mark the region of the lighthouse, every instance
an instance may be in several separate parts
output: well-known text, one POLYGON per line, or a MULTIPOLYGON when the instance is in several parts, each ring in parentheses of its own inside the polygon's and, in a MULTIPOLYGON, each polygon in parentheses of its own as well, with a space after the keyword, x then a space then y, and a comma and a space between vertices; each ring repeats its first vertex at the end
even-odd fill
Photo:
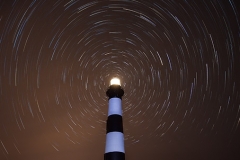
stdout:
POLYGON ((104 160, 125 160, 124 138, 123 130, 122 111, 122 96, 124 95, 124 91, 121 86, 120 81, 118 78, 114 78, 110 81, 110 85, 106 93, 109 99, 108 102, 108 116, 106 126, 106 144, 105 149, 104 160))

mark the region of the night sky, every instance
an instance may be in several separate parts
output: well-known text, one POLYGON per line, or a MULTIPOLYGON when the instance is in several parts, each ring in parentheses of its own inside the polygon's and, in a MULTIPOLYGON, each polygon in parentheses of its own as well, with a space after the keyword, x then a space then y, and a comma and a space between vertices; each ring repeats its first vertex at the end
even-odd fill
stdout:
POLYGON ((106 93, 111 77, 119 77, 125 92, 123 99, 123 117, 125 141, 126 160, 240 160, 240 154, 240 22, 240 3, 236 0, 98 0, 0 0, 0 152, 0 160, 103 160, 105 146, 108 99, 106 93))

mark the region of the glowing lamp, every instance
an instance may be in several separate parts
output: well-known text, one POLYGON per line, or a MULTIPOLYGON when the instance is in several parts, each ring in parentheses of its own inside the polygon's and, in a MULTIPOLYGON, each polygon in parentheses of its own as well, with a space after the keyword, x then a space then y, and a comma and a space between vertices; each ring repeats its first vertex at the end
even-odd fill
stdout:
POLYGON ((116 78, 113 78, 112 80, 111 78, 110 85, 122 85, 120 83, 120 79, 116 78))

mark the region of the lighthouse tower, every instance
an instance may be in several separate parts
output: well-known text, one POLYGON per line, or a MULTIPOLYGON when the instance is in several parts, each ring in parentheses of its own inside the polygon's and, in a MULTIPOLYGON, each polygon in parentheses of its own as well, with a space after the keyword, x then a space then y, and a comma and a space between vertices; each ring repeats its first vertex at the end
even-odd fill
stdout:
POLYGON ((124 139, 123 129, 122 116, 122 97, 124 94, 124 92, 120 84, 120 80, 118 78, 114 78, 110 81, 110 85, 106 93, 106 94, 109 98, 108 112, 108 116, 106 130, 106 144, 105 149, 104 160, 125 160, 124 139))

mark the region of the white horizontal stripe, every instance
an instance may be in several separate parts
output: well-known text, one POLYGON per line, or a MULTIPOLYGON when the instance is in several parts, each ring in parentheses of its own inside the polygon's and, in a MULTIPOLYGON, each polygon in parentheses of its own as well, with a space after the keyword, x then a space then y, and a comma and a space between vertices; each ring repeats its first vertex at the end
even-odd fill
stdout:
POLYGON ((124 137, 123 133, 119 132, 109 132, 108 134, 107 132, 106 142, 105 153, 114 152, 114 151, 119 152, 125 153, 124 146, 124 137))
POLYGON ((108 116, 115 114, 122 115, 122 100, 119 98, 113 98, 109 99, 108 114, 108 116))

